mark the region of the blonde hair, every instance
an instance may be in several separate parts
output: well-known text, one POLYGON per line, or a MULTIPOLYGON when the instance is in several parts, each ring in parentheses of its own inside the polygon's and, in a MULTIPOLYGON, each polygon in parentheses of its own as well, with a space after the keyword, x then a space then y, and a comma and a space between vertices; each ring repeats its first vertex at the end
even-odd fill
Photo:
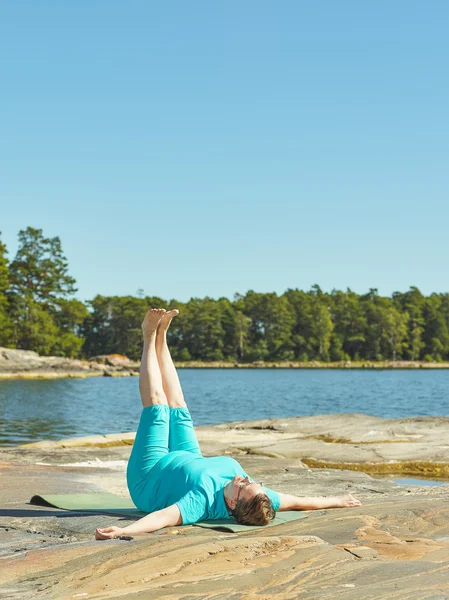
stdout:
POLYGON ((234 515, 236 519, 240 524, 249 525, 257 525, 261 526, 266 525, 273 519, 275 518, 275 512, 268 496, 264 493, 260 493, 253 497, 251 500, 247 501, 239 499, 234 510, 234 515))

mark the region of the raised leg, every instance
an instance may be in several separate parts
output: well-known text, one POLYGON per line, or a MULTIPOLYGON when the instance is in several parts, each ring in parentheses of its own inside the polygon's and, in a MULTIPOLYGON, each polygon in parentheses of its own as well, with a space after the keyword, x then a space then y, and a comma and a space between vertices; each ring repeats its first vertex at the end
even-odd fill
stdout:
POLYGON ((169 407, 170 415, 170 424, 169 447, 170 452, 175 451, 185 451, 192 452, 201 456, 201 452, 194 428, 191 416, 186 404, 177 372, 173 362, 171 356, 167 343, 167 330, 171 322, 172 318, 179 314, 179 310, 175 309, 166 313, 161 319, 158 328, 156 343, 156 349, 162 378, 163 386, 169 407))
POLYGON ((151 309, 145 316, 142 326, 144 342, 140 373, 139 386, 143 408, 127 468, 127 480, 129 492, 135 504, 142 510, 147 510, 148 495, 146 487, 149 474, 154 465, 169 452, 170 409, 163 389, 161 373, 159 367, 156 351, 156 337, 157 327, 161 317, 166 312, 162 309, 151 309))
POLYGON ((151 309, 145 316, 142 326, 144 342, 140 371, 139 387, 142 403, 144 408, 149 406, 158 405, 168 405, 167 397, 164 391, 163 381, 156 350, 157 328, 160 321, 165 312, 163 309, 151 309))
POLYGON ((162 378, 162 383, 166 398, 168 403, 171 408, 187 408, 178 375, 171 356, 167 343, 167 331, 172 319, 180 312, 176 309, 164 313, 160 321, 157 329, 156 346, 157 357, 162 378))

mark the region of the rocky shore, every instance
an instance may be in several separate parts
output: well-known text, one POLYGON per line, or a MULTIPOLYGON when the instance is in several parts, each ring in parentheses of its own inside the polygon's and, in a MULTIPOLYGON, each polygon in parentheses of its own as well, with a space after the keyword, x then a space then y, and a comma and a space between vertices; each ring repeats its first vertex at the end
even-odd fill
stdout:
POLYGON ((108 355, 93 357, 88 360, 81 360, 58 357, 43 357, 32 351, 11 349, 0 347, 0 379, 13 378, 31 379, 36 378, 52 379, 57 378, 106 376, 126 376, 137 375, 140 363, 131 361, 127 357, 119 355, 108 355))
POLYGON ((0 597, 25 600, 39 596, 45 598, 146 598, 218 600, 368 599, 441 600, 449 598, 449 472, 449 418, 382 419, 362 414, 348 414, 239 422, 196 428, 204 456, 227 454, 235 457, 253 477, 280 491, 300 495, 338 495, 349 492, 363 501, 360 508, 309 511, 308 518, 270 528, 234 534, 191 526, 171 528, 129 540, 94 541, 94 528, 130 522, 125 518, 70 512, 28 504, 35 493, 67 493, 109 491, 127 497, 125 470, 135 434, 118 434, 31 444, 0 450, 1 497, 0 526, 0 597), (393 474, 439 477, 441 486, 432 486, 395 483, 393 474))
MULTIPOLYGON (((92 357, 87 360, 70 359, 61 357, 48 357, 40 356, 35 352, 31 351, 11 349, 0 347, 0 379, 15 378, 29 379, 40 378, 48 379, 78 377, 76 378, 103 376, 117 377, 126 376, 135 376, 139 374, 140 363, 121 355, 115 354, 92 357)), ((449 369, 449 363, 445 362, 402 361, 354 362, 349 361, 331 362, 320 362, 316 361, 298 362, 266 363, 262 361, 258 361, 251 363, 243 363, 219 361, 208 362, 198 361, 176 362, 176 368, 221 368, 239 368, 247 369, 270 368, 293 369, 449 369)))

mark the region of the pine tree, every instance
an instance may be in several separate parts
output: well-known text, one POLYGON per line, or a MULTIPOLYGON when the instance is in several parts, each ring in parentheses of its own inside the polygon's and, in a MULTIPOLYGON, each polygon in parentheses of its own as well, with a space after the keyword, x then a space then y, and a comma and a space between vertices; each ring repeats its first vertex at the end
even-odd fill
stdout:
POLYGON ((62 251, 60 237, 45 238, 41 229, 28 228, 18 232, 19 248, 14 260, 10 265, 11 283, 12 293, 21 295, 50 308, 57 304, 58 299, 70 296, 76 292, 75 281, 68 273, 68 263, 62 251))
POLYGON ((13 336, 12 321, 9 312, 10 310, 10 306, 8 298, 8 293, 10 285, 10 280, 6 246, 5 246, 0 239, 0 346, 9 346, 13 345, 13 336))
MULTIPOLYGON (((14 335, 16 347, 36 351, 42 354, 50 354, 54 352, 65 355, 66 349, 72 357, 76 349, 72 339, 62 343, 61 333, 68 334, 59 330, 57 322, 61 315, 61 310, 66 316, 70 307, 63 303, 76 292, 75 281, 68 273, 68 263, 62 251, 60 237, 45 238, 41 230, 30 227, 19 232, 19 247, 14 260, 10 265, 10 287, 11 313, 14 323, 14 335)), ((75 313, 79 313, 79 307, 72 304, 75 313)), ((77 317, 72 315, 76 322, 77 317)))

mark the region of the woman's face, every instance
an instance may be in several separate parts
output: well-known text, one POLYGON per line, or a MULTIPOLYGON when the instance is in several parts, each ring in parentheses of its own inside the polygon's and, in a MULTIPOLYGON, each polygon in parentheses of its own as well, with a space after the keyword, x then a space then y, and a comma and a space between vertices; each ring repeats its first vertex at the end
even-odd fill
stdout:
POLYGON ((236 475, 227 486, 227 491, 226 496, 232 509, 234 509, 239 499, 246 501, 250 500, 256 495, 264 492, 262 485, 258 482, 251 482, 249 477, 244 477, 240 475, 236 475))

